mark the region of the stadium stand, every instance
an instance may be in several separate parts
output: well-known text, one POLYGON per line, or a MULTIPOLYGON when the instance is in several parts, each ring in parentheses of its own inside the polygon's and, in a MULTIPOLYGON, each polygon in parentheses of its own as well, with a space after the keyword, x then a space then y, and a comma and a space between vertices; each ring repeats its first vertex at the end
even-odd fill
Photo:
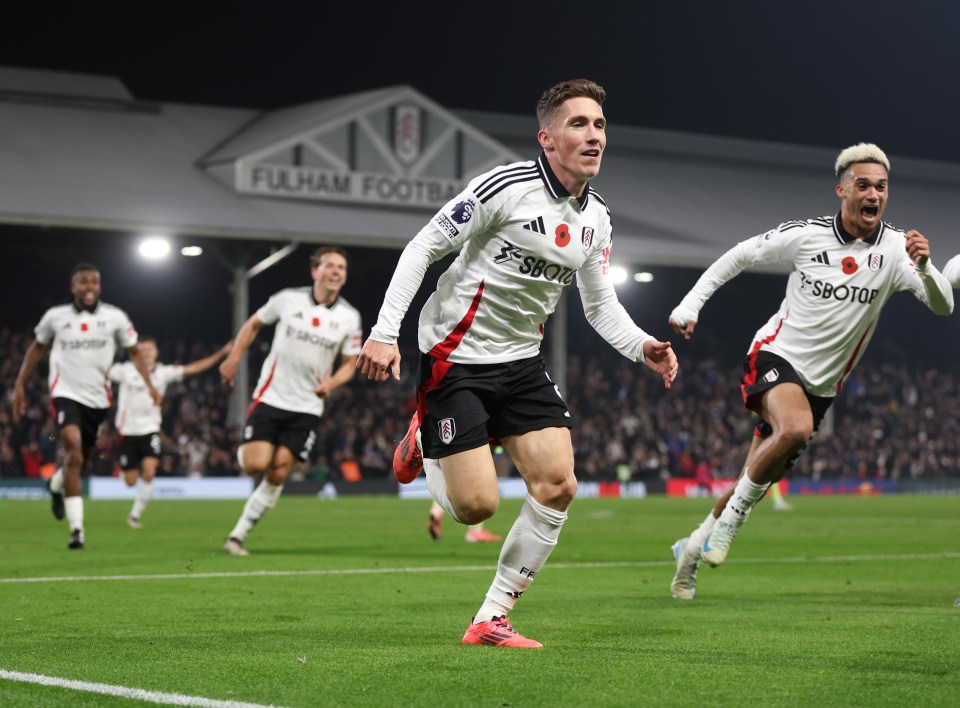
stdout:
MULTIPOLYGON (((672 390, 667 392, 643 369, 619 357, 581 354, 569 357, 566 398, 578 422, 573 430, 577 475, 582 480, 658 481, 673 477, 732 477, 746 454, 753 422, 741 405, 727 357, 688 360, 672 390)), ((955 374, 936 370, 914 370, 905 364, 863 362, 854 372, 833 407, 833 430, 820 433, 792 472, 791 478, 870 480, 880 479, 929 480, 960 476, 960 382, 955 374)), ((410 379, 398 386, 380 386, 359 378, 334 393, 328 412, 323 416, 310 466, 299 474, 312 479, 339 479, 358 474, 366 479, 388 477, 395 443, 402 436, 415 403, 410 379)), ((212 371, 171 386, 164 401, 163 452, 159 475, 238 475, 236 459, 237 433, 226 421, 229 391, 212 371)), ((0 379, 6 404, 0 409, 0 477, 36 476, 56 462, 55 430, 50 418, 45 366, 29 380, 29 411, 20 427, 12 425, 8 401, 17 366, 33 334, 1 328, 0 333, 0 379)), ((90 473, 115 475, 117 435, 110 417, 90 473)), ((161 345, 161 361, 190 361, 212 352, 216 344, 176 341, 161 345)), ((404 361, 416 361, 414 352, 404 352, 404 361)))

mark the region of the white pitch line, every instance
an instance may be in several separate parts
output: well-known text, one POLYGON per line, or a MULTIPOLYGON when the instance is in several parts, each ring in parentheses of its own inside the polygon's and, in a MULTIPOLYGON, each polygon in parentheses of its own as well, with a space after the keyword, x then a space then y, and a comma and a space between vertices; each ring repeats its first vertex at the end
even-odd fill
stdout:
MULTIPOLYGON (((365 575, 495 571, 497 566, 468 566, 333 569, 226 572, 94 576, 66 576, 11 578, 0 578, 0 584, 73 582, 86 581, 171 580, 222 578, 283 577, 310 576, 365 575)), ((726 564, 783 564, 816 563, 867 562, 902 560, 932 560, 960 558, 960 552, 941 552, 943 553, 828 556, 807 556, 776 558, 750 558, 729 560, 726 564)), ((574 569, 668 567, 675 567, 675 560, 643 561, 560 563, 547 564, 549 569, 574 569)))
POLYGON ((280 708, 277 706, 229 700, 220 700, 174 693, 170 693, 92 682, 72 680, 30 673, 25 673, 0 669, 0 679, 18 682, 57 687, 80 691, 133 699, 160 704, 206 708, 280 708))

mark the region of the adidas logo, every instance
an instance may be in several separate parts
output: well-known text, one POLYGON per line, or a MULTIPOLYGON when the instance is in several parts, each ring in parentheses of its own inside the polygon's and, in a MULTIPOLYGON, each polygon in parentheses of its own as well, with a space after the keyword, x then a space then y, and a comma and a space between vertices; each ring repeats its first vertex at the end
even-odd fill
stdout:
POLYGON ((523 225, 523 229, 527 230, 544 235, 546 234, 543 218, 542 216, 538 216, 538 217, 527 224, 523 225))
POLYGON ((811 257, 811 261, 816 262, 821 264, 830 265, 829 257, 827 252, 824 251, 812 258, 811 257))

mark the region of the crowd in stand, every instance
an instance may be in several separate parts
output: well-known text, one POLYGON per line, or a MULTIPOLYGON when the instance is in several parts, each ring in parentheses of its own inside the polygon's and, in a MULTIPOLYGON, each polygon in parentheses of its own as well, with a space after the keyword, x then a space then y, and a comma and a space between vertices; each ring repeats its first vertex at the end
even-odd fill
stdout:
MULTIPOLYGON (((573 429, 577 476, 585 480, 651 480, 679 476, 735 477, 749 447, 754 422, 742 406, 738 389, 739 369, 734 358, 683 359, 680 377, 669 392, 643 367, 601 351, 569 357, 565 397, 576 422, 573 429)), ((791 474, 791 478, 834 479, 929 479, 960 475, 960 382, 953 372, 915 371, 901 364, 864 362, 854 371, 820 431, 791 474)), ((314 476, 383 478, 390 475, 394 445, 405 431, 415 403, 413 385, 415 354, 404 355, 408 367, 403 384, 375 384, 359 377, 333 394, 321 423, 309 470, 314 476)), ((237 430, 226 422, 230 389, 221 383, 215 369, 170 387, 163 402, 161 475, 238 475, 236 458, 237 430)), ((32 376, 28 385, 29 412, 18 427, 12 423, 9 405, 11 387, 32 333, 0 329, 0 379, 5 403, 0 408, 0 477, 40 476, 44 467, 56 464, 56 431, 50 414, 45 366, 32 376)), ((101 436, 91 473, 108 475, 116 472, 117 435, 110 417, 101 436)), ((190 362, 214 351, 217 345, 160 342, 161 362, 190 362)))

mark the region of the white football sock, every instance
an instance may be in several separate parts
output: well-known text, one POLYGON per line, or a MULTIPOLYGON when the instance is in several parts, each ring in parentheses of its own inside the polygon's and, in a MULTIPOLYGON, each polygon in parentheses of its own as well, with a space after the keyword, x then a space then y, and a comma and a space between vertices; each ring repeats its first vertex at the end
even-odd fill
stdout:
POLYGON ((65 509, 68 522, 71 531, 78 529, 83 531, 84 525, 84 508, 82 496, 65 497, 65 509))
POLYGON ((58 493, 62 493, 64 489, 64 474, 62 466, 57 468, 53 475, 50 478, 49 483, 50 483, 49 487, 51 492, 58 493))
POLYGON ((738 481, 733 494, 720 516, 720 520, 738 525, 743 524, 752 508, 764 495, 771 483, 757 484, 751 481, 748 474, 744 473, 738 481))
POLYGON ((710 535, 717 520, 713 515, 712 509, 704 521, 700 525, 691 535, 690 542, 696 545, 702 545, 703 541, 710 535))
POLYGON ((272 485, 265 478, 247 500, 242 513, 236 525, 229 535, 242 541, 253 527, 269 510, 275 506, 283 488, 283 485, 272 485))
POLYGON ((134 503, 129 516, 139 519, 146 507, 152 495, 153 481, 147 481, 141 480, 140 485, 137 490, 134 503))
POLYGON ((441 506, 455 521, 460 521, 447 494, 446 489, 445 479, 438 460, 429 458, 424 458, 424 468, 428 489, 435 502, 441 506))
POLYGON ((483 603, 473 621, 477 623, 487 621, 497 616, 506 616, 522 594, 541 570, 555 546, 564 522, 567 518, 567 513, 548 508, 527 495, 518 517, 504 541, 500 556, 496 575, 483 603))

